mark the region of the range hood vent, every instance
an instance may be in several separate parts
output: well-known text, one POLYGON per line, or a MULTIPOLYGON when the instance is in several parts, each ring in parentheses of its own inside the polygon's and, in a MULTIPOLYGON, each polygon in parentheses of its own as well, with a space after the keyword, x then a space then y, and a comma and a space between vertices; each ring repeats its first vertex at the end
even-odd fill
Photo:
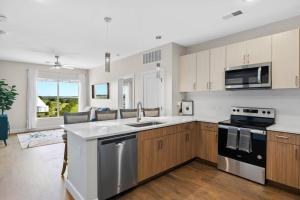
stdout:
POLYGON ((150 63, 157 62, 161 61, 161 50, 159 50, 161 49, 149 52, 143 54, 143 64, 148 64, 150 63))

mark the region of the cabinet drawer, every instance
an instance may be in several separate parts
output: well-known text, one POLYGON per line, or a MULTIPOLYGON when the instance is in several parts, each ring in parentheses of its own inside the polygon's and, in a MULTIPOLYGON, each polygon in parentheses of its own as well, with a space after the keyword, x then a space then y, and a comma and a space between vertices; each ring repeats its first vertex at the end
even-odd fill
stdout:
POLYGON ((189 131, 193 129, 193 123, 185 123, 187 124, 182 124, 177 126, 178 133, 179 132, 189 131))
POLYGON ((217 125, 212 123, 203 123, 202 121, 200 128, 202 129, 200 130, 206 131, 217 132, 217 125))
POLYGON ((164 130, 164 135, 168 135, 177 133, 177 126, 175 125, 173 126, 165 127, 164 130))
POLYGON ((138 136, 140 140, 150 139, 155 138, 162 137, 164 134, 164 129, 162 128, 157 128, 159 129, 155 129, 144 131, 142 131, 138 136))
POLYGON ((296 135, 294 134, 279 132, 268 131, 267 136, 268 141, 272 141, 282 143, 292 144, 296 144, 296 135))

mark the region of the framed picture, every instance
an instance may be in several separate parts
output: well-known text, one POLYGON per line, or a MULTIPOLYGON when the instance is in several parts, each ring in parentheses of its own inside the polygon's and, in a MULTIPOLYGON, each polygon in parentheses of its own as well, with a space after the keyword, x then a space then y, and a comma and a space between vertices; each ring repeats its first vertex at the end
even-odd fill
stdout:
POLYGON ((100 83, 102 84, 98 84, 92 85, 92 98, 95 99, 109 99, 109 83, 100 83))

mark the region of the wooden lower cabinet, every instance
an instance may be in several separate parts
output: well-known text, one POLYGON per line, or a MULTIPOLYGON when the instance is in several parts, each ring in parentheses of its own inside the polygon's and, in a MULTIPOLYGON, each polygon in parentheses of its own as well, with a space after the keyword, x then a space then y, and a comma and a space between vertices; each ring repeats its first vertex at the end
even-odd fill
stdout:
POLYGON ((197 157, 209 161, 213 163, 217 163, 217 126, 216 124, 199 122, 198 124, 197 131, 197 147, 196 149, 197 153, 197 157))
POLYGON ((267 179, 276 182, 292 187, 300 189, 300 144, 296 143, 296 135, 284 133, 276 132, 268 132, 267 151, 267 165, 266 169, 267 173, 267 179))
POLYGON ((148 131, 141 132, 138 136, 138 180, 139 182, 156 175, 164 171, 182 163, 191 159, 195 157, 195 151, 194 151, 196 143, 195 144, 196 132, 192 124, 184 124, 165 128, 155 129, 148 131))

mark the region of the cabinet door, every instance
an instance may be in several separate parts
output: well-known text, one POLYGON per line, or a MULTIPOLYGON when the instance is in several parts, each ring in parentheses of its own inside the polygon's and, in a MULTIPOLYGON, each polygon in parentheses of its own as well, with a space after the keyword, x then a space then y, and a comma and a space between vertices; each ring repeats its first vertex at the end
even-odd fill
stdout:
POLYGON ((194 91, 196 87, 196 54, 192 54, 188 55, 182 56, 180 58, 180 71, 179 75, 180 79, 180 91, 183 92, 187 92, 194 91))
POLYGON ((180 161, 183 162, 187 161, 193 158, 193 132, 191 131, 187 131, 189 132, 184 132, 179 134, 180 136, 180 149, 181 151, 179 153, 180 157, 180 161))
POLYGON ((248 64, 255 64, 260 63, 271 62, 271 36, 267 36, 265 37, 257 38, 246 42, 247 49, 246 62, 248 64))
POLYGON ((299 156, 297 155, 298 147, 297 145, 278 142, 268 141, 267 146, 267 179, 280 183, 296 188, 299 187, 299 169, 300 171, 299 164, 299 156))
POLYGON ((300 42, 299 41, 299 29, 289 31, 272 35, 272 85, 273 89, 288 88, 299 88, 299 70, 300 66, 299 59, 300 54, 299 49, 300 42))
POLYGON ((246 43, 244 42, 239 42, 241 43, 236 43, 226 46, 226 67, 231 67, 238 66, 246 64, 245 62, 246 48, 246 43))
POLYGON ((226 60, 225 47, 221 47, 219 48, 215 48, 210 50, 210 90, 217 91, 225 90, 225 70, 226 60))
POLYGON ((204 128, 203 129, 201 123, 199 126, 198 124, 197 143, 197 156, 201 158, 202 159, 207 160, 214 163, 217 163, 217 132, 215 131, 211 131, 204 128))
POLYGON ((208 50, 206 51, 202 51, 197 53, 197 82, 197 88, 196 86, 197 91, 204 91, 209 90, 209 70, 210 66, 209 61, 210 63, 209 56, 209 52, 208 50))
POLYGON ((139 141, 138 148, 138 180, 140 181, 144 180, 161 172, 166 168, 166 162, 165 158, 166 152, 166 147, 164 146, 165 142, 163 137, 158 138, 146 139, 139 141))

